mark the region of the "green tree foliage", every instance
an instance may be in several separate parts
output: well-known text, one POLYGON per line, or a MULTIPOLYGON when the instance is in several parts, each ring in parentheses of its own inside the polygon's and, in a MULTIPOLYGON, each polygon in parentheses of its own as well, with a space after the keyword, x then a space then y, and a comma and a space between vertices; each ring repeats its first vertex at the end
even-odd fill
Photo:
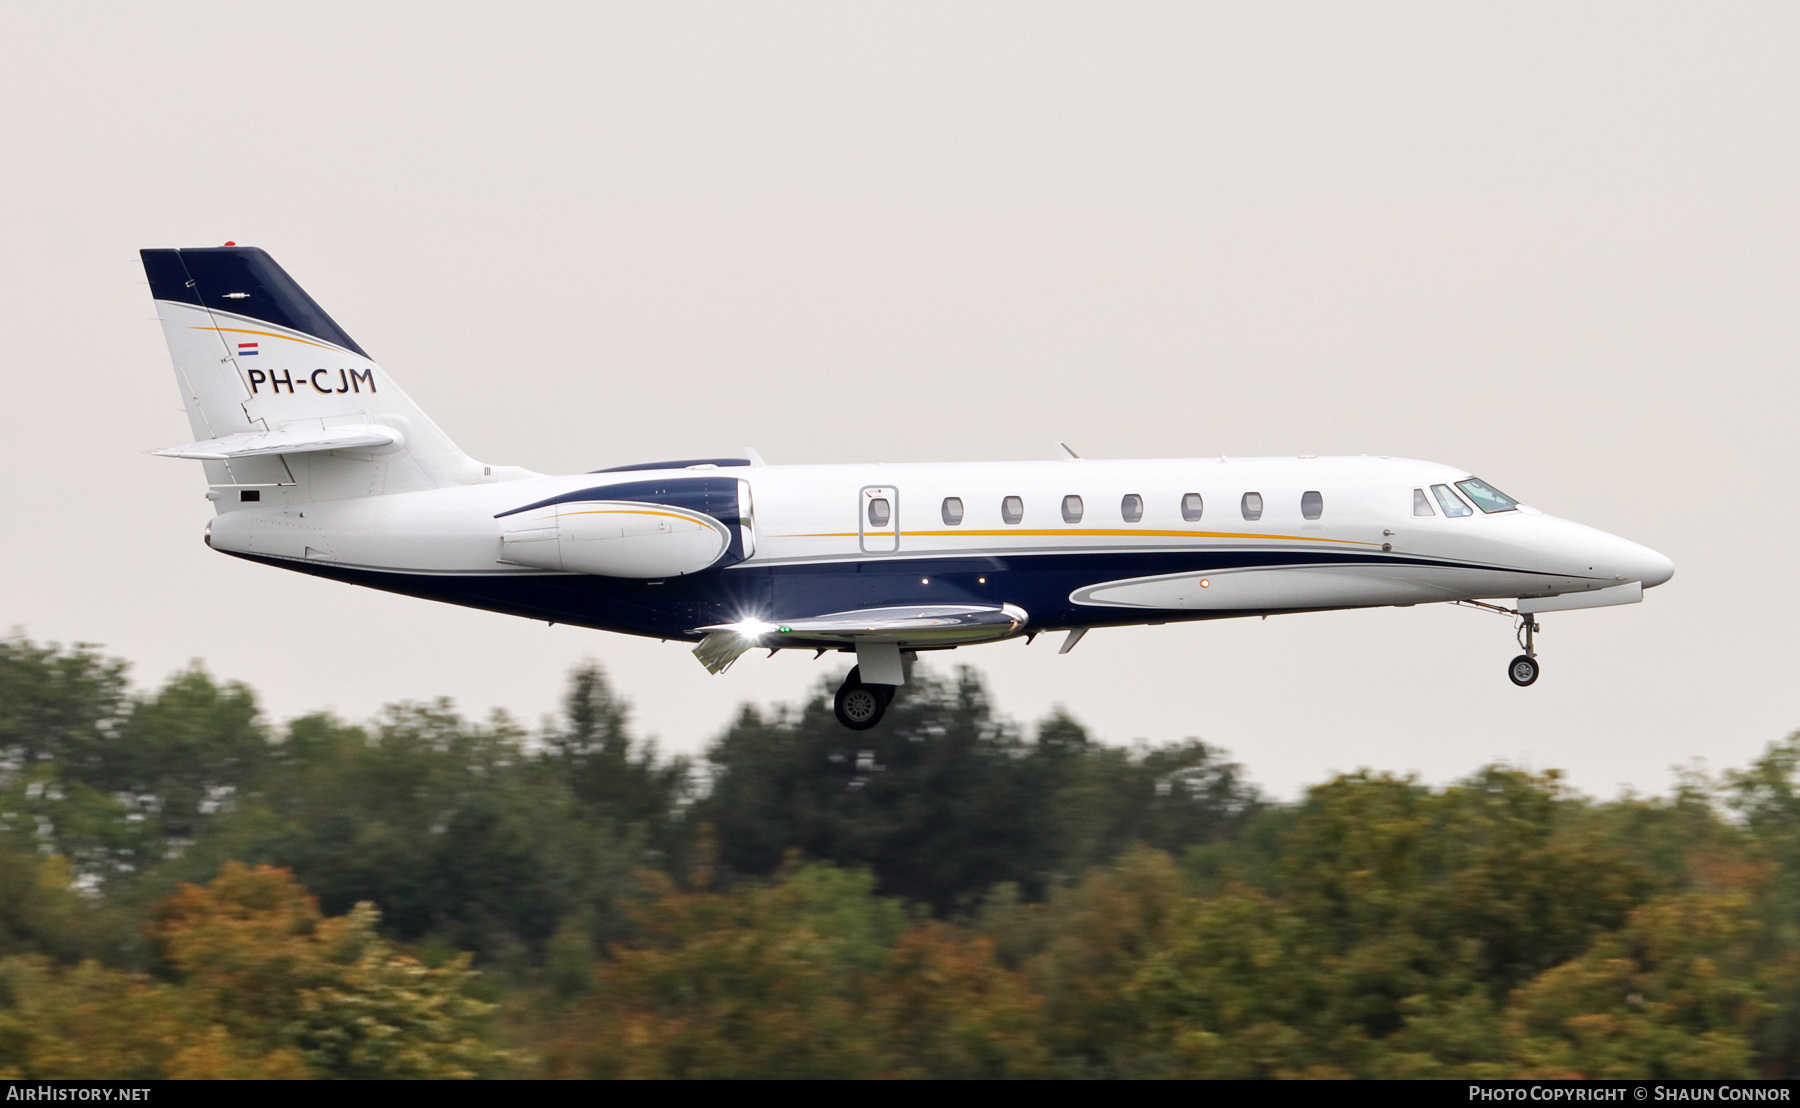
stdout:
POLYGON ((0 840, 0 955, 39 954, 67 963, 111 953, 118 934, 129 921, 118 906, 82 895, 73 888, 73 869, 62 855, 23 852, 0 840))
POLYGON ((703 775, 633 735, 628 706, 593 665, 572 672, 561 715, 533 731, 499 715, 475 722, 444 701, 393 706, 363 727, 317 714, 270 726, 249 690, 190 666, 150 692, 130 689, 123 664, 86 647, 42 646, 17 638, 0 643, 0 1077, 466 1077, 482 1075, 796 1077, 1717 1077, 1800 1073, 1800 735, 1717 780, 1689 767, 1668 796, 1592 801, 1549 774, 1493 765, 1445 788, 1369 770, 1335 776, 1289 804, 1265 801, 1221 752, 1198 741, 1126 748, 1101 744, 1060 711, 1027 733, 994 714, 974 673, 916 670, 880 728, 851 735, 832 720, 824 684, 804 705, 741 713, 708 749, 703 775))
POLYGON ((672 816, 688 794, 690 771, 685 758, 662 763, 653 743, 639 743, 628 728, 629 708, 615 693, 600 668, 590 661, 571 672, 562 721, 546 730, 547 761, 556 776, 566 783, 578 804, 593 817, 616 825, 644 829, 652 839, 666 846, 672 843, 672 816))
POLYGON ((115 733, 129 702, 125 662, 100 656, 91 645, 81 644, 66 649, 53 644, 40 646, 18 636, 0 641, 0 758, 16 767, 47 759, 63 765, 75 776, 104 773, 115 733))
POLYGON ((218 684, 198 664, 174 676, 155 694, 133 696, 126 687, 123 662, 103 658, 88 647, 39 646, 18 638, 0 642, 0 834, 46 846, 69 859, 85 882, 129 884, 144 870, 196 839, 235 793, 256 776, 269 751, 270 735, 260 722, 253 693, 240 683, 218 684))
POLYGON ((617 899, 632 866, 654 865, 678 843, 689 772, 684 762, 664 763, 627 732, 625 707, 591 665, 573 674, 564 717, 535 738, 502 716, 478 725, 458 715, 448 702, 392 707, 371 728, 353 727, 321 715, 296 719, 269 752, 263 772, 245 787, 210 838, 178 870, 200 876, 227 857, 276 865, 293 870, 331 912, 345 912, 361 900, 381 904, 387 929, 396 936, 474 952, 517 968, 540 959, 557 931, 577 921, 600 942, 624 925, 617 899))
POLYGON ((1033 896, 1137 841, 1172 850, 1229 836, 1262 803, 1235 766, 1201 742, 1131 752, 1094 743, 1078 723, 1060 712, 1045 722, 1031 742, 993 714, 977 675, 965 667, 946 680, 919 668, 897 698, 882 725, 864 734, 844 731, 831 716, 828 681, 802 709, 766 715, 749 706, 708 752, 713 788, 694 807, 693 818, 717 829, 720 863, 735 873, 773 874, 788 851, 874 871, 881 891, 945 910, 968 904, 999 882, 1016 883, 1033 896))

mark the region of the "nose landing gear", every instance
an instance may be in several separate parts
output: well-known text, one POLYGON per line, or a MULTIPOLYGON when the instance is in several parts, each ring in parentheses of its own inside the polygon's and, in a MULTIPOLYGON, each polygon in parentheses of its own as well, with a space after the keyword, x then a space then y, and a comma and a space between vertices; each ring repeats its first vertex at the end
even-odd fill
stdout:
POLYGON ((1512 683, 1521 688, 1533 685, 1542 671, 1535 652, 1534 634, 1542 629, 1535 621, 1534 616, 1514 609, 1472 600, 1450 602, 1453 606, 1466 607, 1511 616, 1517 620, 1517 639, 1524 653, 1508 662, 1507 674, 1512 683))
POLYGON ((837 691, 834 700, 834 714, 841 725, 852 731, 864 731, 872 728, 880 722, 893 698, 896 687, 891 685, 863 684, 860 679, 860 667, 852 667, 844 682, 837 691))
POLYGON ((1540 665, 1536 659, 1534 645, 1534 633, 1539 629, 1532 615, 1520 615, 1519 644, 1526 652, 1514 658, 1508 665, 1508 677, 1516 686, 1523 687, 1529 686, 1537 680, 1540 674, 1540 665))

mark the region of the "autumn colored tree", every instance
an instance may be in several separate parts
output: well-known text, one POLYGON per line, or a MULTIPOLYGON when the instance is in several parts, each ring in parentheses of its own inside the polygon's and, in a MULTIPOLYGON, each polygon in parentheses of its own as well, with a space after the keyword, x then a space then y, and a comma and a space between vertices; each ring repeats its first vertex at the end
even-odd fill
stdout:
POLYGON ((481 1025, 491 1006, 472 998, 467 954, 434 969, 396 951, 376 934, 377 912, 367 903, 340 917, 322 918, 315 901, 285 870, 228 863, 219 877, 206 887, 186 885, 157 909, 151 930, 179 975, 180 991, 193 1019, 206 1024, 209 1039, 228 1041, 238 1057, 256 1058, 260 1067, 287 1066, 290 1059, 319 1074, 338 1077, 472 1077, 498 1070, 507 1057, 482 1041, 481 1025))
POLYGON ((39 954, 0 959, 0 1077, 229 1078, 361 1077, 466 1078, 501 1072, 512 1060, 485 1040, 485 1019, 491 1006, 471 998, 467 955, 432 968, 396 951, 376 934, 376 913, 365 904, 344 917, 322 918, 313 899, 283 871, 230 863, 210 886, 185 886, 156 909, 149 927, 173 973, 172 981, 106 968, 92 961, 61 969, 39 954))
POLYGON ((645 874, 654 894, 639 910, 640 935, 598 968, 593 994, 572 1009, 544 1053, 551 1072, 561 1077, 766 1077, 1011 1076, 1046 1072, 1047 1056, 1037 1035, 1036 1003, 1019 977, 994 962, 989 944, 929 923, 910 927, 899 902, 876 896, 869 874, 814 864, 788 870, 773 885, 739 887, 728 892, 680 891, 665 879, 645 874))
POLYGON ((1746 897, 1686 893, 1659 898, 1633 911, 1626 926, 1601 938, 1583 955, 1549 971, 1519 990, 1507 1014, 1510 1048, 1521 1076, 1623 1079, 1672 1079, 1748 1077, 1756 1075, 1753 1037, 1758 1023, 1772 1012, 1755 962, 1753 940, 1758 927, 1746 897))

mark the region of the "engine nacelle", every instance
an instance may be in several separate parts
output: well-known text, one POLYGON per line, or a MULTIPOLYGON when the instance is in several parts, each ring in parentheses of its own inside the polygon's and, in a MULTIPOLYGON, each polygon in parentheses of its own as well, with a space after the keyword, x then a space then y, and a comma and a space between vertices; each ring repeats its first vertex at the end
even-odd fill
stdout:
POLYGON ((523 566, 620 578, 655 579, 691 574, 715 565, 731 546, 732 530, 711 515, 659 503, 611 500, 579 500, 547 505, 527 519, 508 519, 515 529, 503 533, 501 560, 523 566))

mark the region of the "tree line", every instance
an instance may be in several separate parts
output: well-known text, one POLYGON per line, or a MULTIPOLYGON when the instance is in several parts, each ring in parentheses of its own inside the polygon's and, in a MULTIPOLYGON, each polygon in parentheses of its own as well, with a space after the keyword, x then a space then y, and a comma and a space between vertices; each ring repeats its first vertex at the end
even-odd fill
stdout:
POLYGON ((1667 796, 1581 797, 1552 773, 1489 764, 1447 788, 1373 770, 1335 776, 1288 803, 1271 802, 1220 750, 1197 740, 1129 747, 1102 744, 1061 711, 1026 731, 994 713, 975 671, 917 668, 880 727, 857 735, 834 723, 827 680, 803 704, 740 711, 698 759, 665 756, 633 733, 628 704, 593 664, 573 671, 559 716, 531 728, 501 713, 472 721, 447 701, 392 706, 364 726, 316 713, 273 725, 248 688, 193 667, 146 691, 98 649, 0 640, 0 1077, 1219 1077, 1788 1076, 1800 1072, 1800 735, 1774 744, 1751 766, 1714 776, 1688 768, 1667 796))

